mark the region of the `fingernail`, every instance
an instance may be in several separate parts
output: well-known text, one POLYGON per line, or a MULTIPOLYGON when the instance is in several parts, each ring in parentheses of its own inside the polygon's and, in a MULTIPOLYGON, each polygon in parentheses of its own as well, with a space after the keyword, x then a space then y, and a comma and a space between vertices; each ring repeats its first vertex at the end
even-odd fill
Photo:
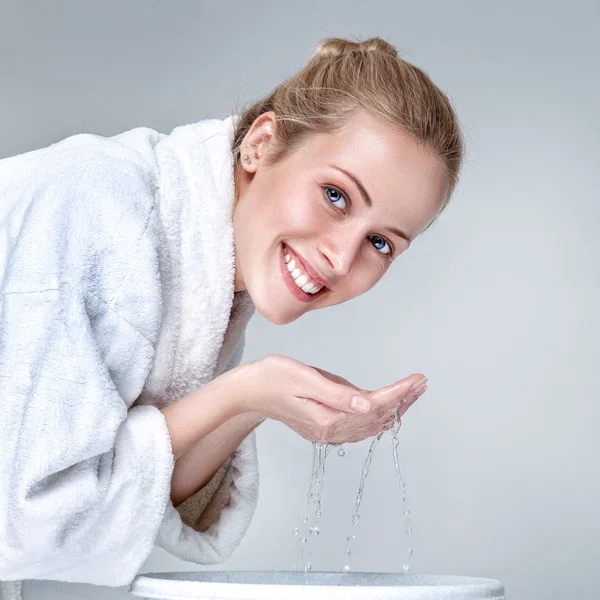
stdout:
POLYGON ((370 401, 360 396, 352 396, 350 404, 351 408, 356 412, 364 413, 368 413, 370 411, 371 405, 370 401))
POLYGON ((428 378, 426 377, 414 383, 411 387, 409 391, 412 392, 416 391, 418 389, 428 381, 428 378))
POLYGON ((423 384, 414 390, 414 392, 417 396, 417 397, 421 395, 426 391, 427 387, 427 386, 425 383, 423 384))

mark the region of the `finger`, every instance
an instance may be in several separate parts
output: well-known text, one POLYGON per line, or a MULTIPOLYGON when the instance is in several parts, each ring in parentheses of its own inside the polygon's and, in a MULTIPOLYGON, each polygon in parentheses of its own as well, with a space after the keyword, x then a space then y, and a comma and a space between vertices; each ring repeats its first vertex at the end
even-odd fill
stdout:
POLYGON ((310 366, 317 371, 324 377, 330 380, 335 383, 348 386, 357 391, 363 395, 369 391, 363 390, 359 388, 350 382, 346 379, 340 376, 314 366, 310 366))
POLYGON ((374 406, 369 414, 357 414, 351 415, 347 413, 339 412, 337 417, 333 420, 331 431, 333 435, 339 436, 345 434, 359 434, 363 439, 370 436, 375 432, 381 430, 387 421, 394 418, 397 410, 397 406, 390 407, 374 406))
POLYGON ((331 435, 336 438, 351 439, 365 439, 392 427, 397 418, 395 411, 390 410, 376 419, 365 420, 370 415, 360 416, 348 417, 342 422, 334 425, 331 430, 331 435))
POLYGON ((410 405, 422 394, 424 389, 426 389, 426 382, 415 388, 411 388, 408 394, 400 399, 399 405, 410 405))
POLYGON ((427 391, 427 386, 426 384, 421 388, 420 388, 418 392, 413 392, 410 397, 407 401, 400 404, 398 410, 398 416, 402 417, 411 406, 427 391))
POLYGON ((395 416, 391 416, 381 425, 380 430, 385 431, 391 429, 396 421, 396 417, 395 416))
POLYGON ((381 388, 369 394, 369 398, 373 403, 385 405, 388 404, 393 404, 404 398, 421 382, 426 379, 423 375, 415 374, 398 381, 392 384, 381 388))
POLYGON ((411 381, 401 381, 372 392, 367 396, 374 406, 389 407, 397 405, 405 398, 409 395, 411 386, 411 381))
POLYGON ((316 400, 334 409, 348 413, 357 413, 364 414, 370 411, 371 407, 371 403, 365 393, 359 393, 358 388, 350 383, 341 383, 333 380, 329 377, 332 374, 322 375, 320 370, 310 367, 305 372, 305 382, 308 386, 311 397, 316 400))
MULTIPOLYGON (((309 431, 314 440, 323 442, 332 443, 339 431, 348 431, 350 423, 357 419, 363 418, 363 415, 352 415, 332 408, 314 399, 301 399, 299 404, 297 405, 296 420, 302 423, 302 428, 309 431)), ((341 444, 345 440, 342 435, 341 444)))

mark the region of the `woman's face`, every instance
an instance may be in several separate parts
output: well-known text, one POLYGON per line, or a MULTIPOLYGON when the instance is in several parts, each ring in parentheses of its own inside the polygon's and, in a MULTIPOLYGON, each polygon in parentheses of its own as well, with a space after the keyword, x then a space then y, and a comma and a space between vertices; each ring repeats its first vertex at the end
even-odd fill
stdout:
POLYGON ((366 292, 377 283, 395 260, 409 248, 410 244, 436 216, 447 191, 447 179, 440 163, 426 148, 362 111, 342 130, 333 134, 315 134, 308 137, 299 148, 275 165, 269 166, 264 162, 276 127, 275 115, 269 111, 257 119, 243 141, 241 155, 248 154, 250 164, 242 158, 236 182, 239 198, 233 217, 235 248, 235 291, 247 290, 260 314, 275 324, 287 324, 309 311, 345 302, 366 292), (324 287, 315 294, 311 282, 324 287), (288 267, 293 259, 295 265, 291 274, 288 267))

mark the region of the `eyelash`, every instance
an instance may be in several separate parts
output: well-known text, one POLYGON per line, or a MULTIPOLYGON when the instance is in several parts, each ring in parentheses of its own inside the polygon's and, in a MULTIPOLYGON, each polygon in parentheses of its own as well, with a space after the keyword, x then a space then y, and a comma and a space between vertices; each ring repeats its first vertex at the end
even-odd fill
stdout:
MULTIPOLYGON (((333 205, 333 202, 328 198, 327 194, 327 190, 332 190, 336 191, 339 195, 343 197, 347 204, 350 205, 350 202, 346 194, 337 188, 332 186, 325 186, 323 189, 328 204, 333 205)), ((375 235, 370 237, 371 239, 376 237, 382 239, 386 243, 387 243, 390 249, 390 253, 383 253, 378 249, 374 246, 372 246, 376 251, 379 254, 386 258, 390 258, 394 253, 394 249, 391 243, 387 239, 379 235, 375 235)), ((344 210, 339 208, 338 208, 338 210, 344 210)))

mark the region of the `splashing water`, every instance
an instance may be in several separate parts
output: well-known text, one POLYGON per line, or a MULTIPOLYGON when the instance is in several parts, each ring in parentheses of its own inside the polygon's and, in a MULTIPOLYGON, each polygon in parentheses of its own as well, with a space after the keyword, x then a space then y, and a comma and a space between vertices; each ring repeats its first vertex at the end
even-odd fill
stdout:
MULTIPOLYGON (((390 432, 392 436, 392 443, 394 463, 398 479, 398 483, 402 493, 402 510, 404 518, 405 533, 406 535, 408 546, 407 553, 410 561, 414 553, 411 540, 412 538, 412 529, 410 521, 411 512, 408 506, 408 501, 406 491, 406 486, 404 482, 400 471, 398 450, 399 442, 398 435, 401 423, 398 418, 394 427, 390 432)), ((403 571, 406 573, 410 572, 410 564, 403 564, 403 571)))
MULTIPOLYGON (((360 519, 359 510, 363 495, 365 482, 368 475, 374 452, 383 434, 382 432, 371 442, 365 462, 362 469, 361 478, 355 505, 355 510, 351 521, 354 528, 358 524, 360 519)), ((347 573, 350 569, 349 563, 352 552, 351 547, 350 547, 355 538, 355 534, 351 534, 346 538, 347 546, 345 552, 345 560, 342 571, 347 573)))
MULTIPOLYGON (((325 443, 313 443, 313 461, 311 477, 302 527, 294 529, 294 534, 298 539, 300 546, 298 565, 303 565, 305 574, 312 570, 312 563, 310 559, 312 552, 310 545, 312 538, 316 537, 321 533, 318 524, 321 517, 321 503, 324 484, 325 462, 332 447, 325 443), (313 523, 309 526, 311 514, 314 514, 313 523), (305 552, 309 557, 305 564, 305 552), (313 508, 315 513, 310 513, 313 508)), ((392 438, 392 445, 394 464, 400 489, 402 494, 402 503, 401 508, 404 519, 404 530, 406 535, 408 546, 407 552, 409 559, 402 567, 403 572, 407 573, 411 571, 410 562, 414 553, 411 541, 413 532, 410 521, 411 513, 409 509, 405 483, 402 477, 399 462, 399 440, 398 436, 401 424, 400 419, 397 419, 394 427, 389 431, 392 438)), ((361 478, 355 504, 355 509, 351 521, 354 528, 358 525, 360 518, 359 511, 363 496, 366 479, 368 475, 375 451, 384 433, 382 432, 372 440, 361 474, 361 478)), ((350 572, 349 564, 352 553, 352 544, 356 538, 356 534, 352 533, 346 537, 345 560, 342 572, 350 572)), ((341 445, 337 452, 338 456, 343 457, 345 453, 341 445)), ((300 567, 294 565, 295 571, 300 567)))
MULTIPOLYGON (((322 495, 324 484, 325 462, 331 448, 328 444, 315 442, 313 445, 313 465, 303 524, 302 531, 298 528, 294 529, 294 534, 299 537, 300 549, 298 561, 298 565, 294 565, 294 569, 297 570, 299 565, 304 564, 305 558, 305 551, 309 558, 313 551, 310 547, 310 540, 320 534, 320 530, 318 524, 322 513, 321 508, 322 495), (309 526, 311 510, 311 504, 314 509, 314 517, 313 524, 309 526)), ((304 566, 305 574, 312 569, 312 564, 309 559, 304 566)))

